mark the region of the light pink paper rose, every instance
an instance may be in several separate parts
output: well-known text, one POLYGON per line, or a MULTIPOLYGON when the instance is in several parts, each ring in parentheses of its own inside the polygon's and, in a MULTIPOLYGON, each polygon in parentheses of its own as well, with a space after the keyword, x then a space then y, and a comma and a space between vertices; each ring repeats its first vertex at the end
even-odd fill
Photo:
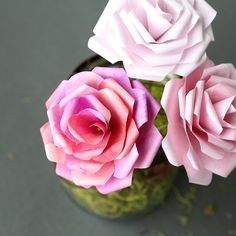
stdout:
POLYGON ((188 74, 196 68, 202 62, 202 58, 208 45, 213 39, 211 24, 216 14, 215 10, 204 0, 110 0, 94 29, 95 36, 91 37, 88 44, 89 48, 112 63, 119 61, 123 61, 126 70, 129 77, 156 81, 160 81, 168 74, 178 74, 184 76, 188 74))
POLYGON ((165 87, 161 103, 165 110, 168 118, 168 132, 162 143, 163 148, 169 161, 176 166, 184 165, 188 175, 190 182, 205 185, 210 184, 212 177, 212 173, 225 177, 236 167, 236 70, 232 64, 222 64, 215 67, 211 61, 206 62, 184 79, 173 80, 168 82, 165 87))
POLYGON ((130 81, 123 69, 113 68, 101 68, 97 67, 91 72, 81 72, 71 77, 70 80, 62 82, 46 103, 49 122, 44 125, 41 129, 41 133, 45 147, 47 156, 49 160, 56 163, 56 173, 60 176, 80 186, 87 188, 95 185, 100 193, 106 194, 127 187, 131 185, 134 168, 142 169, 150 166, 159 148, 162 137, 154 125, 153 122, 160 108, 159 104, 155 101, 142 84, 138 81, 130 81))

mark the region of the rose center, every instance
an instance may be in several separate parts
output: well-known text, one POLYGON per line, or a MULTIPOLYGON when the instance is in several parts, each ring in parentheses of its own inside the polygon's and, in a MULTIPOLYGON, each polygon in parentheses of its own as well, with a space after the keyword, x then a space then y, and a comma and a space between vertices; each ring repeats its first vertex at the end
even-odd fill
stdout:
POLYGON ((88 143, 94 145, 96 145, 102 141, 104 136, 105 136, 107 129, 107 125, 105 121, 97 111, 93 112, 89 111, 89 112, 84 110, 78 114, 71 116, 71 117, 68 124, 68 128, 70 132, 78 141, 88 143))

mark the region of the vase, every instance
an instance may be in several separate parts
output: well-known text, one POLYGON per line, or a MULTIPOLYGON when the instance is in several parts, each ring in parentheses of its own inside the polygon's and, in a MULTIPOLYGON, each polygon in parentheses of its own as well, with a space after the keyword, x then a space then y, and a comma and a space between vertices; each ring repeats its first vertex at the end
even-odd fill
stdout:
MULTIPOLYGON (((127 188, 105 195, 99 193, 95 187, 89 189, 85 189, 76 185, 75 184, 64 179, 60 178, 61 182, 69 196, 73 199, 75 203, 83 209, 98 216, 110 219, 114 219, 135 218, 138 216, 145 214, 154 210, 159 206, 163 204, 173 185, 178 170, 168 162, 162 149, 160 148, 150 168, 143 170, 135 169, 131 186, 127 188)), ((89 71, 98 66, 122 67, 122 64, 118 63, 112 65, 104 59, 96 55, 85 61, 76 68, 72 74, 78 73, 82 71, 89 71)), ((143 81, 144 85, 148 88, 157 101, 160 99, 160 95, 157 91, 158 85, 153 86, 153 82, 143 81)), ((161 110, 158 115, 163 118, 155 121, 158 122, 158 127, 162 127, 160 130, 161 134, 166 132, 166 127, 160 123, 165 123, 165 117, 161 110)))

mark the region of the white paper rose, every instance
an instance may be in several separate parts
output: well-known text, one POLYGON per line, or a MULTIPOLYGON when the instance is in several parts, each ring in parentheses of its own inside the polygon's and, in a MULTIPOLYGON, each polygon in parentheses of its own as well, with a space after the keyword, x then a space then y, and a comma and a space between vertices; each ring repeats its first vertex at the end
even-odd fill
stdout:
POLYGON ((215 10, 204 0, 110 0, 94 29, 95 36, 89 39, 88 47, 112 63, 119 61, 123 61, 125 67, 129 77, 158 81, 162 80, 167 74, 177 74, 185 76, 194 70, 201 62, 208 44, 214 39, 212 31, 211 24, 216 14, 215 10))

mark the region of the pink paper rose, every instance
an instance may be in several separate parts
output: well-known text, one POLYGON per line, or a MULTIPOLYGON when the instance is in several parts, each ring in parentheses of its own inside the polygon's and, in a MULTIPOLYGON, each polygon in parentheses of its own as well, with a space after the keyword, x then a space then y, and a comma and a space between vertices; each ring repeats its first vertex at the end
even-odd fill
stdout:
POLYGON ((41 129, 41 133, 45 147, 46 153, 49 160, 56 163, 56 173, 60 176, 75 183, 76 185, 88 188, 95 185, 99 192, 106 194, 127 187, 131 185, 134 168, 148 168, 151 164, 159 148, 162 137, 154 125, 153 122, 160 108, 159 104, 155 101, 142 84, 138 81, 130 81, 123 69, 113 68, 101 68, 97 67, 91 72, 82 72, 74 75, 68 80, 62 82, 46 103, 47 111, 49 122, 44 125, 41 129))
POLYGON ((161 104, 165 109, 168 119, 168 132, 162 143, 163 148, 169 161, 176 166, 184 165, 188 175, 190 182, 205 185, 210 184, 212 177, 212 173, 225 177, 236 167, 236 70, 232 64, 222 64, 215 67, 211 61, 206 61, 197 69, 184 79, 173 80, 168 82, 165 87, 161 104))
POLYGON ((184 76, 188 74, 196 68, 201 62, 208 44, 213 40, 213 36, 211 24, 216 14, 215 10, 204 0, 110 0, 94 29, 95 36, 89 39, 88 47, 112 63, 119 61, 123 61, 126 70, 129 77, 156 81, 160 81, 168 74, 178 74, 184 76))

